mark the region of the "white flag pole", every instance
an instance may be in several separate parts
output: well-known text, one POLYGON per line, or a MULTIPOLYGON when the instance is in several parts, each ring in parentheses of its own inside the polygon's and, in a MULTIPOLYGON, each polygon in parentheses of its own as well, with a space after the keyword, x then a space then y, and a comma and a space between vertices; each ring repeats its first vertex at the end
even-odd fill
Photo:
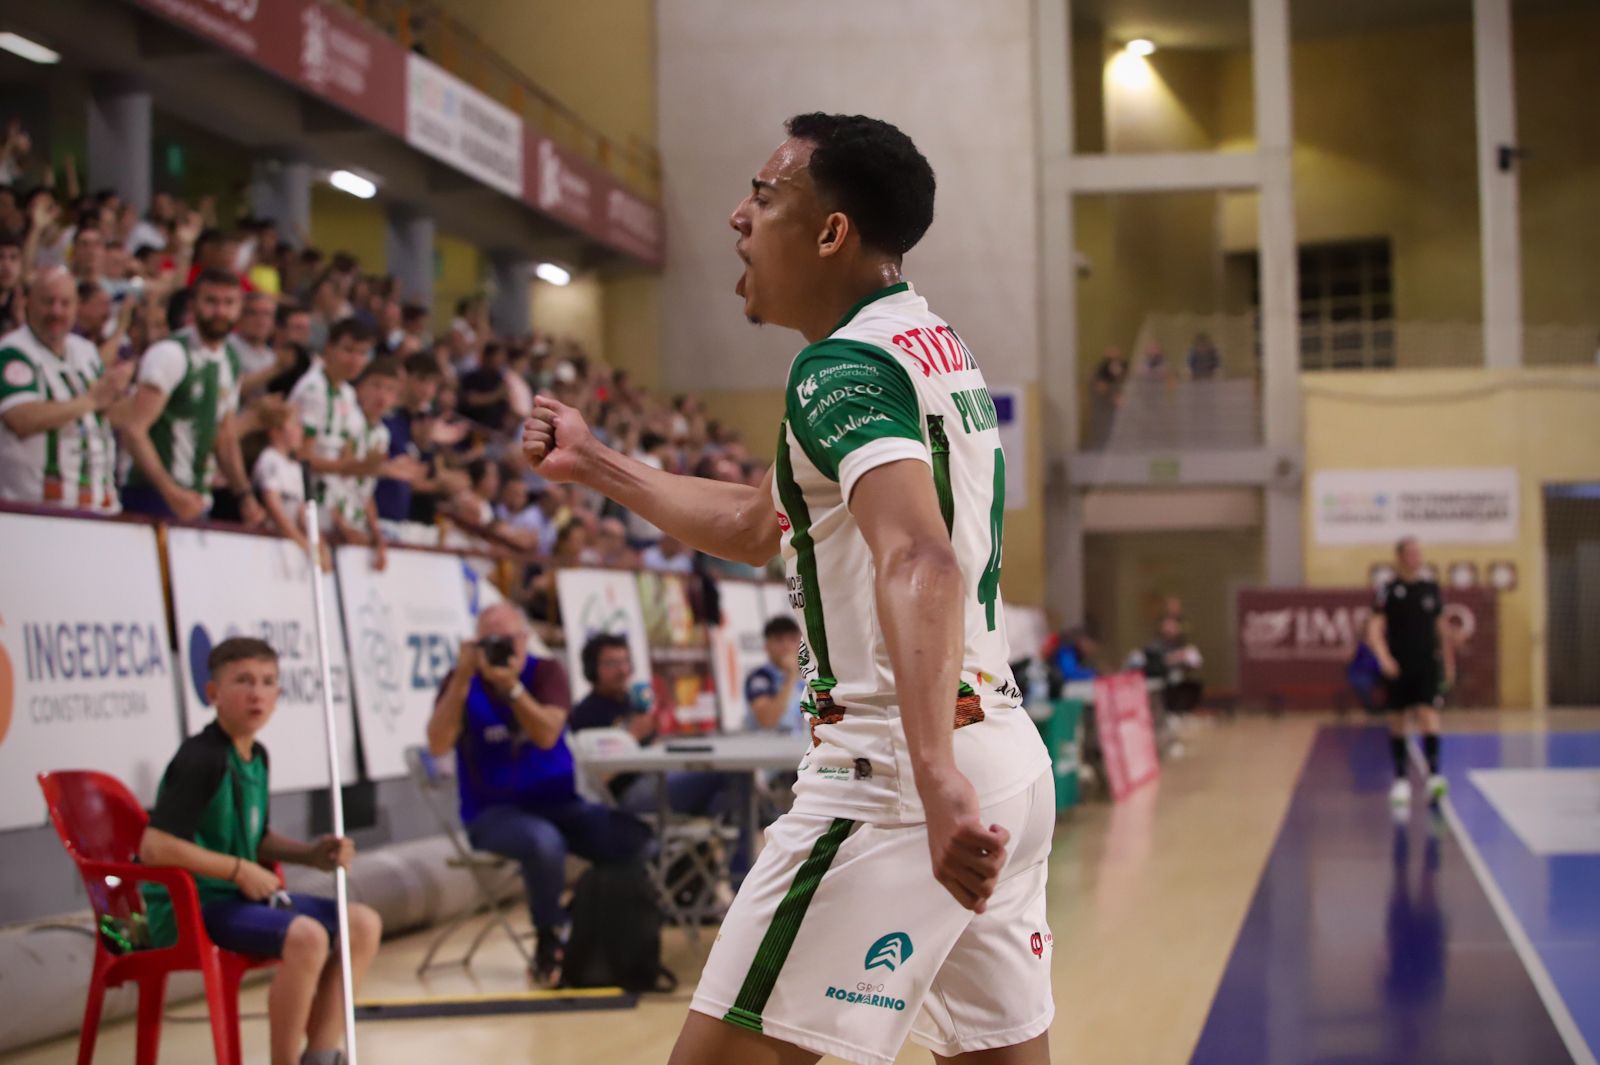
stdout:
MULTIPOLYGON (((309 546, 309 569, 312 579, 316 637, 319 656, 321 687, 330 775, 330 791, 333 834, 341 840, 345 835, 340 758, 334 707, 321 556, 320 518, 314 492, 309 492, 305 508, 309 546)), ((349 932, 350 928, 347 874, 342 865, 335 868, 336 902, 339 927, 339 948, 343 994, 343 1012, 345 1055, 348 1065, 357 1065, 352 969, 349 932)))

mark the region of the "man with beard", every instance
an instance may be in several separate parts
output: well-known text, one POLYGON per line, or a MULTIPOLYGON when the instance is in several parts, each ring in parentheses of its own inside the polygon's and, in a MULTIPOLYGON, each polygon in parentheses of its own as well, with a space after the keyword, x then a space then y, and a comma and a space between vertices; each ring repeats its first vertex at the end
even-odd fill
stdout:
POLYGON ((42 273, 31 286, 26 303, 26 324, 0 337, 0 499, 115 512, 118 503, 114 483, 115 441, 105 413, 125 393, 131 374, 131 364, 117 364, 106 371, 92 342, 71 332, 77 309, 77 287, 67 270, 58 266, 42 273))
POLYGON ((135 463, 122 496, 125 510, 188 521, 205 517, 212 509, 211 483, 217 463, 239 501, 239 515, 246 525, 259 523, 264 513, 252 493, 241 453, 235 415, 239 405, 240 360, 228 341, 241 313, 242 293, 238 278, 227 271, 207 269, 198 276, 193 291, 194 326, 154 345, 143 354, 137 377, 138 385, 124 429, 124 441, 135 463))

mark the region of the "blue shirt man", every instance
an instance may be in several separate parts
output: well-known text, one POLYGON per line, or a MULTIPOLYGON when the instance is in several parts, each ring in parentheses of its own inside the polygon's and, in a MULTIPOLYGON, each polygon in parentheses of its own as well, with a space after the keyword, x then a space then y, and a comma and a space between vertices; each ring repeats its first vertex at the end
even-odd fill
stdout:
POLYGON ((769 620, 763 630, 769 661, 751 672, 744 683, 747 712, 745 726, 747 730, 769 730, 784 733, 798 732, 807 727, 802 704, 806 688, 797 664, 801 635, 798 625, 790 616, 780 616, 769 620))
POLYGON ((568 850, 600 865, 640 861, 651 838, 647 826, 626 813, 578 797, 574 764, 566 736, 570 697, 566 674, 558 662, 529 656, 527 621, 516 606, 503 602, 485 609, 478 618, 477 640, 463 643, 456 667, 443 684, 427 729, 428 746, 435 756, 456 752, 462 817, 472 846, 519 862, 538 939, 532 968, 535 981, 548 984, 555 979, 561 964, 560 929, 567 921, 560 903, 568 850))

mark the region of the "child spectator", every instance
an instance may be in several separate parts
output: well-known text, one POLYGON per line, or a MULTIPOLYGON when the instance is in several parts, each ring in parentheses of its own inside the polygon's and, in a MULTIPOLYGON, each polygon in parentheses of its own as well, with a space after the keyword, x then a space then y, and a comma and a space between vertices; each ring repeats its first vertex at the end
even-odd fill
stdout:
MULTIPOLYGON (((253 469, 253 483, 273 527, 282 535, 294 542, 309 555, 309 530, 305 520, 305 490, 303 468, 292 456, 298 453, 303 437, 303 429, 292 408, 279 397, 267 397, 260 401, 257 416, 258 423, 267 436, 267 445, 260 453, 253 469)), ((321 564, 324 570, 331 569, 326 541, 322 541, 321 564)))
POLYGON ((332 482, 339 477, 359 477, 376 475, 384 457, 381 453, 358 458, 355 447, 366 431, 353 383, 367 363, 372 341, 370 331, 353 319, 344 319, 334 324, 320 365, 313 365, 293 388, 288 399, 299 415, 306 434, 298 458, 308 464, 315 475, 312 489, 319 503, 332 509, 332 482))
MULTIPOLYGON (((235 636, 214 647, 208 660, 207 696, 217 719, 183 743, 165 771, 138 853, 144 865, 177 867, 194 875, 208 935, 222 949, 282 959, 267 999, 272 1065, 335 1065, 339 1062, 342 1010, 337 905, 326 897, 286 893, 273 866, 284 861, 328 871, 351 864, 353 842, 329 835, 306 844, 273 831, 268 824, 269 762, 266 749, 254 739, 273 716, 279 691, 277 652, 263 640, 235 636)), ((380 943, 381 919, 369 906, 349 904, 351 975, 358 986, 380 943)), ((143 888, 153 943, 163 947, 177 940, 171 904, 164 888, 150 884, 143 888)))
POLYGON ((398 400, 401 386, 401 368, 398 360, 386 355, 375 360, 363 371, 355 390, 361 420, 352 443, 353 458, 367 466, 372 472, 332 479, 329 495, 329 505, 334 529, 342 542, 372 546, 374 568, 382 570, 386 563, 385 537, 381 528, 375 494, 378 472, 392 479, 411 480, 422 474, 422 468, 416 460, 406 456, 389 459, 389 429, 383 418, 398 400))

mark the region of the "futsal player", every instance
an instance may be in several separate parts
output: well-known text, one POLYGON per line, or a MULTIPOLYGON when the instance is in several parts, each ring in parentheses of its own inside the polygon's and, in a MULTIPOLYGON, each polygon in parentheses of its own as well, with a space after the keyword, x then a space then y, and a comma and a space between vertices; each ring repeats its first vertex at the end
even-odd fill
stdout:
POLYGON ((1003 549, 1006 466, 985 381, 966 342, 902 279, 902 259, 933 221, 935 175, 909 138, 888 123, 860 116, 798 115, 730 218, 744 270, 735 287, 749 321, 794 328, 807 342, 790 366, 776 460, 761 488, 671 475, 598 444, 577 411, 543 396, 524 430, 524 448, 543 477, 591 486, 688 545, 718 557, 759 565, 782 550, 792 606, 802 615, 805 638, 799 654, 813 744, 799 765, 794 808, 768 830, 766 845, 723 923, 671 1059, 674 1065, 791 1065, 831 1054, 853 1062, 889 1065, 908 1034, 944 1061, 1029 1065, 1048 1061, 1047 1030, 1053 1016, 1044 880, 1055 811, 1050 761, 1012 678, 999 586, 1003 549))
POLYGON ((1408 804, 1412 796, 1406 735, 1408 722, 1414 720, 1422 732, 1422 745, 1429 773, 1427 784, 1430 801, 1438 801, 1448 788, 1439 768, 1440 726, 1439 708, 1443 701, 1443 690, 1455 682, 1454 644, 1445 628, 1442 593, 1437 583, 1422 576, 1423 554, 1415 537, 1402 537, 1395 547, 1397 575, 1381 589, 1367 629, 1367 643, 1376 656, 1386 681, 1395 780, 1391 792, 1391 802, 1398 807, 1408 804))

